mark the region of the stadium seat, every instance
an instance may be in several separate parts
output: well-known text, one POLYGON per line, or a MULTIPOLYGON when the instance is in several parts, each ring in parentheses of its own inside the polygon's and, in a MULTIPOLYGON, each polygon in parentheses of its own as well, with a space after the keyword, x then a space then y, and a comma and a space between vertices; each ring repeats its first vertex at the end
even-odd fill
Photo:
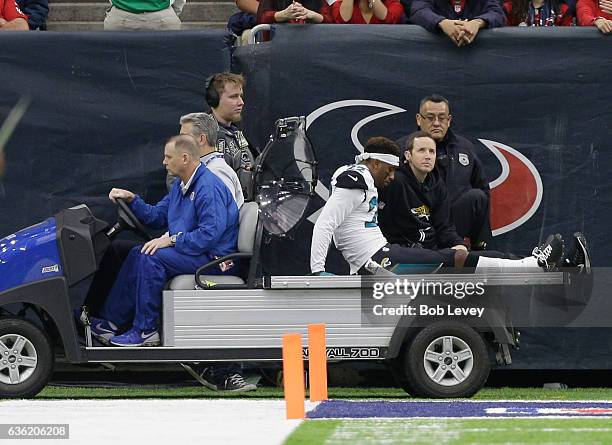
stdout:
MULTIPOLYGON (((194 275, 180 275, 172 279, 168 286, 170 290, 192 290, 196 288, 196 276, 205 269, 231 259, 237 259, 241 258, 246 259, 253 257, 257 252, 259 246, 254 245, 260 243, 261 227, 259 223, 259 213, 258 204, 254 202, 247 202, 241 207, 239 217, 239 229, 237 246, 239 251, 213 261, 203 266, 194 275)), ((243 277, 227 275, 199 275, 201 283, 213 283, 218 286, 239 286, 244 287, 253 283, 245 283, 243 277)), ((257 261, 251 260, 249 270, 247 281, 251 281, 254 279, 255 271, 257 261)), ((244 265, 245 261, 240 265, 244 265)))

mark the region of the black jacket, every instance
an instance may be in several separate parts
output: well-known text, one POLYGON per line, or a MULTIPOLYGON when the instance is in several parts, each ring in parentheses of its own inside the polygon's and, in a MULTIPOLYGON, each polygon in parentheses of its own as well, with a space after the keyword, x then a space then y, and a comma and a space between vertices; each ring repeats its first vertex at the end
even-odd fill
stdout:
POLYGON ((246 201, 250 201, 254 199, 253 183, 254 179, 253 177, 255 161, 254 156, 255 151, 251 146, 238 126, 231 124, 229 127, 219 123, 219 129, 217 143, 217 151, 224 153, 226 162, 233 168, 237 175, 242 186, 244 196, 246 201))
POLYGON ((410 246, 417 244, 428 249, 441 249, 463 244, 463 239, 457 234, 454 226, 450 221, 450 206, 445 185, 436 169, 429 173, 422 184, 418 181, 407 164, 403 164, 396 170, 394 182, 379 192, 379 225, 384 235, 390 243, 410 246))
MULTIPOLYGON (((480 160, 475 153, 473 145, 468 139, 456 134, 449 128, 444 139, 436 143, 437 152, 436 157, 436 166, 440 173, 441 177, 444 181, 449 195, 449 200, 451 204, 463 194, 473 188, 481 189, 488 195, 490 190, 489 183, 480 160)), ((401 148, 405 150, 407 135, 397 141, 401 148)))

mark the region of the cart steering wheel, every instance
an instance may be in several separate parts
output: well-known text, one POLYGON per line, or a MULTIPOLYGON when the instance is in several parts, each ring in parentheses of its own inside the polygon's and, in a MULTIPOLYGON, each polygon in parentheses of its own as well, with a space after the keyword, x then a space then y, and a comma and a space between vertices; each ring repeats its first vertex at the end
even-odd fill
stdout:
POLYGON ((145 238, 147 240, 152 240, 153 238, 146 228, 138 219, 129 207, 124 199, 120 198, 116 198, 115 201, 118 207, 118 215, 119 219, 118 224, 123 228, 128 228, 134 231, 145 238))

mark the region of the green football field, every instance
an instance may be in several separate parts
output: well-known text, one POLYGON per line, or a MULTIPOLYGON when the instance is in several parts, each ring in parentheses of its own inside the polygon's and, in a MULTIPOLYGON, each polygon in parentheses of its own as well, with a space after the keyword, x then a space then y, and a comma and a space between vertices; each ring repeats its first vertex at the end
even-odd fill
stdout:
MULTIPOLYGON (((340 419, 306 420, 297 427, 285 441, 285 445, 312 444, 345 444, 349 445, 372 444, 497 444, 612 444, 612 418, 579 418, 575 417, 557 418, 532 418, 458 418, 340 419)), ((189 399, 282 399, 282 391, 277 388, 260 388, 257 392, 242 394, 225 394, 194 386, 173 388, 143 385, 138 387, 100 388, 48 387, 36 398, 43 399, 189 399)), ((521 401, 537 400, 542 401, 612 401, 612 388, 545 389, 539 388, 484 388, 471 400, 494 401, 504 400, 521 401)), ((390 388, 330 388, 329 397, 334 400, 399 401, 416 401, 402 391, 390 388)))
POLYGON ((612 420, 608 418, 595 419, 591 418, 579 419, 575 418, 551 419, 540 418, 538 419, 405 419, 331 420, 310 420, 301 424, 286 441, 284 445, 337 444, 357 445, 362 444, 382 445, 395 444, 563 444, 612 444, 612 420))
MULTIPOLYGON (((286 441, 284 445, 327 444, 331 445, 342 444, 358 445, 363 444, 381 445, 394 444, 588 444, 612 444, 612 418, 581 418, 571 417, 566 418, 516 418, 456 419, 450 418, 410 419, 368 419, 308 420, 301 424, 286 441)), ((612 389, 586 388, 576 389, 507 388, 484 389, 471 400, 536 400, 577 401, 612 400, 612 389)), ((405 397, 400 394, 396 400, 401 400, 405 397)), ((386 393, 389 398, 394 399, 393 395, 386 393)))

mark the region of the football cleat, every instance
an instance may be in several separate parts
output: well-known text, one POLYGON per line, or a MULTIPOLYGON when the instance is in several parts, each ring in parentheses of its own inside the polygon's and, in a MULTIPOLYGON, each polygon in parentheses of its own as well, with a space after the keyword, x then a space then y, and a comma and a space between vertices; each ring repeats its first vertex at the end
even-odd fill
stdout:
POLYGON ((550 235, 543 244, 533 249, 532 256, 536 258, 538 265, 546 271, 553 271, 558 269, 561 265, 564 252, 564 243, 560 234, 553 235, 550 235))
POLYGON ((580 231, 573 234, 573 242, 570 248, 563 257, 562 265, 563 267, 576 268, 579 273, 586 272, 588 275, 591 271, 591 261, 585 236, 580 231))

